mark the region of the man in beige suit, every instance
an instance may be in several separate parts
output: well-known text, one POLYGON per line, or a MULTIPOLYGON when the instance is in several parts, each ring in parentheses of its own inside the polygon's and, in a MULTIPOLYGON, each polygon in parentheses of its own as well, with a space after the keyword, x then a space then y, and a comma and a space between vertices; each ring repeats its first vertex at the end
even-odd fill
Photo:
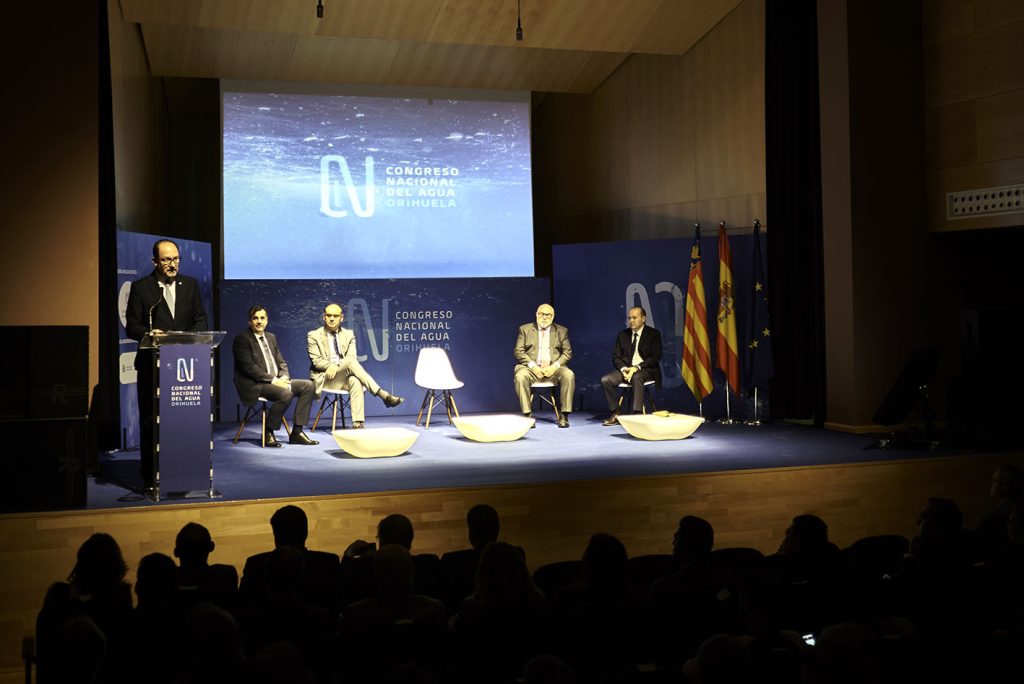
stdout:
POLYGON ((514 375, 514 384, 523 414, 529 417, 532 411, 531 400, 531 383, 539 381, 552 381, 560 386, 560 410, 559 427, 568 428, 575 386, 574 372, 566 366, 573 356, 567 328, 554 323, 554 309, 547 303, 540 305, 536 312, 536 322, 520 326, 514 353, 517 362, 514 375))
POLYGON ((358 360, 354 332, 340 327, 344 317, 341 305, 331 302, 325 307, 323 315, 324 326, 307 333, 307 347, 311 365, 310 373, 318 398, 325 386, 330 389, 348 389, 353 423, 353 428, 363 428, 365 420, 364 399, 363 394, 364 388, 380 398, 388 409, 396 407, 405 400, 387 392, 362 368, 358 360))

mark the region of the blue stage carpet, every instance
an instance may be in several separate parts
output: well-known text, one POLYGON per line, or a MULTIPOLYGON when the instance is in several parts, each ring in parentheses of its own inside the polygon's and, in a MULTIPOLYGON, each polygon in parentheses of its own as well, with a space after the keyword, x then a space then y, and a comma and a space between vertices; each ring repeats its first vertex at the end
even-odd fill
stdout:
MULTIPOLYGON (((877 450, 876 439, 790 424, 766 424, 759 427, 706 423, 686 440, 653 442, 634 439, 620 426, 602 427, 599 417, 574 413, 570 429, 559 429, 549 415, 540 414, 535 428, 519 441, 487 444, 468 441, 443 417, 427 430, 415 427, 412 417, 371 418, 368 427, 403 426, 421 432, 410 452, 391 458, 359 459, 342 452, 324 427, 311 435, 321 443, 317 446, 293 446, 286 444, 278 450, 259 447, 259 429, 246 428, 238 445, 231 444, 238 424, 224 423, 214 426, 214 487, 221 500, 243 500, 543 482, 645 476, 863 462, 935 456, 933 452, 895 449, 877 450)), ((101 473, 88 482, 88 509, 155 504, 151 499, 139 495, 138 451, 126 451, 101 456, 101 473)), ((160 504, 182 500, 162 499, 160 504)))

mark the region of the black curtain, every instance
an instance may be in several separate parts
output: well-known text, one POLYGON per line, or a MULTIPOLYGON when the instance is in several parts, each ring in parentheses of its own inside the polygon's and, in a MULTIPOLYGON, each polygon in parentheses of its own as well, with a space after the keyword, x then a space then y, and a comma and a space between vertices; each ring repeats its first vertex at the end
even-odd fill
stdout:
POLYGON ((98 450, 111 450, 120 447, 119 372, 116 356, 118 345, 117 333, 116 221, 116 198, 114 174, 114 154, 111 67, 107 0, 97 0, 98 16, 98 49, 97 72, 98 96, 98 281, 99 305, 98 328, 99 371, 98 384, 94 389, 89 416, 90 429, 89 470, 98 469, 96 458, 98 450))
POLYGON ((770 408, 772 419, 809 419, 822 426, 825 419, 824 295, 816 4, 815 0, 766 0, 766 18, 766 199, 769 218, 767 248, 769 302, 773 341, 775 375, 770 385, 770 408))

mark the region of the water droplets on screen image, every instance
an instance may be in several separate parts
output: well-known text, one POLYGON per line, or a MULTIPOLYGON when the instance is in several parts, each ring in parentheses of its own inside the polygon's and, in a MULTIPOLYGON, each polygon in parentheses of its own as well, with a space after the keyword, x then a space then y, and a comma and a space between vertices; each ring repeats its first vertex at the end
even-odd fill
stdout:
POLYGON ((407 89, 390 95, 371 88, 352 88, 343 92, 295 92, 296 85, 226 82, 222 85, 224 273, 226 279, 264 279, 518 277, 534 276, 529 93, 469 91, 457 93, 407 89))

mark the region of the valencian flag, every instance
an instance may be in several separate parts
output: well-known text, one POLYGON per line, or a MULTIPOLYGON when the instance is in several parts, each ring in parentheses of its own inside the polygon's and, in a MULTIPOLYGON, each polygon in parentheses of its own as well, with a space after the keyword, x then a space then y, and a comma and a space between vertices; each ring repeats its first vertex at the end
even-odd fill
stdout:
POLYGON ((700 246, 700 224, 697 222, 691 254, 685 310, 682 365, 682 377, 699 402, 713 390, 711 375, 710 350, 707 331, 707 318, 700 246))
POLYGON ((766 284, 761 256, 760 239, 760 221, 755 219, 753 238, 753 286, 752 309, 749 319, 749 328, 746 370, 746 385, 749 391, 763 385, 774 376, 771 332, 766 284))
POLYGON ((734 281, 731 266, 731 253, 724 220, 719 224, 719 302, 717 318, 717 367, 724 373, 729 387, 738 395, 740 391, 740 367, 736 327, 735 301, 733 287, 734 281))

